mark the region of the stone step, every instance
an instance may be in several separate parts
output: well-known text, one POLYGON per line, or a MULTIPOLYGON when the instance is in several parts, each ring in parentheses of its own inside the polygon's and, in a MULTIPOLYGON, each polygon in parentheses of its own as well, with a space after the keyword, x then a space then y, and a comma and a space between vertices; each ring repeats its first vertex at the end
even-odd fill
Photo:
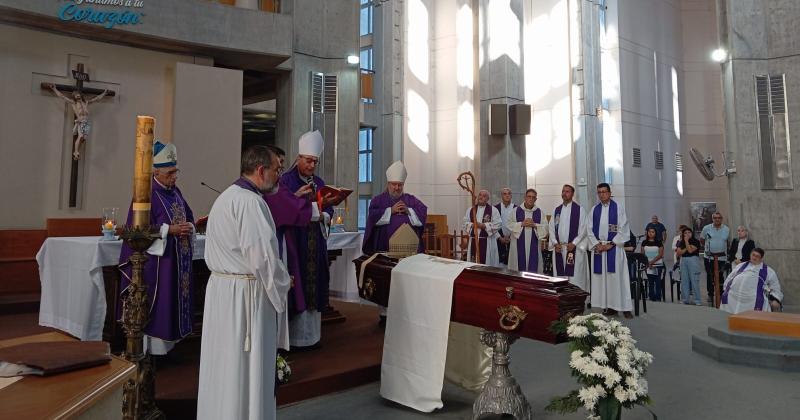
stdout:
POLYGON ((710 336, 706 331, 692 335, 692 350, 723 363, 729 363, 754 367, 776 369, 784 371, 800 371, 800 351, 764 349, 734 345, 710 336))
POLYGON ((796 338, 771 335, 750 333, 733 330, 723 323, 723 324, 708 327, 708 335, 713 338, 735 346, 750 347, 759 349, 783 351, 800 351, 800 339, 796 338))

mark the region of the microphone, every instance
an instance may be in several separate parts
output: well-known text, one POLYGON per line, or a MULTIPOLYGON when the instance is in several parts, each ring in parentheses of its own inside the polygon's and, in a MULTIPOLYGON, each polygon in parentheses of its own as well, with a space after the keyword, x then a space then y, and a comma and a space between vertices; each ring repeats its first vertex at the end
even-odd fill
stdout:
POLYGON ((217 193, 217 194, 221 194, 222 193, 218 190, 212 187, 205 183, 206 182, 201 181, 200 184, 205 187, 217 193))

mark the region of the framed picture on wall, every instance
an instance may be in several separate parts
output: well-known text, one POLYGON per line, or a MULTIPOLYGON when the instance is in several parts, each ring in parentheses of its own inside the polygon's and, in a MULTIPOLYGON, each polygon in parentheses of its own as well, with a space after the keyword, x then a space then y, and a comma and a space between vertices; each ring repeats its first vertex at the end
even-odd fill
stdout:
POLYGON ((690 209, 692 224, 692 229, 695 235, 699 235, 705 225, 712 223, 712 216, 717 210, 717 202, 690 202, 690 209))

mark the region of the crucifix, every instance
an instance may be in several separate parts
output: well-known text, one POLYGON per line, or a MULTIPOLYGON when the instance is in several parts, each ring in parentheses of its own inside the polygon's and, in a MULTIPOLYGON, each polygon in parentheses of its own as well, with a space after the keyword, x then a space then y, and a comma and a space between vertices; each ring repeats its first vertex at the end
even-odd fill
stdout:
POLYGON ((73 144, 70 181, 69 207, 75 208, 77 200, 78 168, 78 162, 80 158, 80 146, 86 141, 92 125, 89 120, 89 104, 96 102, 107 96, 114 97, 116 92, 105 89, 88 88, 83 86, 84 82, 89 82, 89 75, 85 72, 83 63, 78 63, 75 70, 72 70, 72 75, 76 82, 74 86, 49 83, 41 83, 41 88, 52 91, 55 95, 70 104, 74 113, 73 138, 73 144), (72 98, 65 96, 62 92, 72 93, 72 98), (89 99, 86 94, 95 95, 89 99))

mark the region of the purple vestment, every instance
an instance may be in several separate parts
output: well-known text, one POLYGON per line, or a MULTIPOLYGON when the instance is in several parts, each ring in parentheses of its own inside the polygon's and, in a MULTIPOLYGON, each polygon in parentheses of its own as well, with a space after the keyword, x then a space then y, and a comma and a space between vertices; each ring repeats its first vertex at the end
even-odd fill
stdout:
MULTIPOLYGON (((539 261, 539 240, 535 229, 531 228, 532 234, 530 240, 529 254, 527 258, 527 263, 526 265, 525 246, 526 248, 524 229, 517 240, 517 245, 518 271, 538 272, 539 261)), ((515 214, 515 222, 523 222, 526 218, 524 204, 517 207, 515 214)), ((540 224, 542 213, 540 207, 532 212, 532 219, 535 224, 540 224)))
MULTIPOLYGON (((556 252, 556 265, 556 275, 561 276, 565 275, 570 277, 574 276, 575 263, 575 251, 567 251, 568 258, 565 264, 564 258, 561 252, 556 252)), ((567 243, 571 243, 577 236, 580 220, 580 207, 577 203, 573 203, 570 215, 567 243)), ((563 208, 563 204, 557 207, 555 211, 555 238, 557 243, 563 243, 559 235, 561 219, 561 213, 563 208)))
MULTIPOLYGON (((182 237, 167 235, 164 253, 161 257, 149 255, 144 267, 143 279, 147 287, 149 314, 149 320, 144 330, 145 334, 168 341, 175 341, 191 333, 193 322, 193 295, 192 258, 193 248, 190 237, 182 237)), ((193 213, 177 187, 166 189, 154 180, 152 183, 150 224, 159 228, 163 224, 171 225, 185 222, 194 223, 193 213)), ((133 251, 127 244, 123 242, 120 260, 122 299, 126 294, 130 281, 132 268, 128 261, 133 251)), ((132 225, 132 210, 128 210, 127 226, 132 225)))
MULTIPOLYGON (((608 234, 607 239, 601 239, 599 233, 599 228, 603 204, 599 203, 593 208, 593 219, 592 234, 600 241, 604 241, 611 242, 618 232, 618 208, 617 204, 614 200, 610 200, 609 204, 608 219, 608 234)), ((606 266, 608 273, 615 273, 616 256, 616 246, 615 246, 606 251, 607 264, 606 266)), ((602 274, 602 262, 598 253, 595 253, 593 260, 593 270, 595 274, 602 274)))
MULTIPOLYGON (((283 224, 283 237, 286 243, 286 254, 289 259, 289 273, 294 276, 295 286, 289 290, 289 301, 290 316, 311 309, 322 311, 328 306, 329 276, 329 271, 326 239, 321 230, 323 214, 319 222, 310 222, 311 206, 316 206, 316 192, 325 185, 324 181, 316 176, 312 176, 315 187, 313 199, 307 207, 308 215, 305 220, 301 214, 296 220, 297 225, 283 224)), ((303 186, 307 184, 301 177, 296 166, 282 175, 280 182, 280 188, 292 195, 303 186)), ((331 217, 334 209, 329 206, 321 209, 331 217)), ((284 213, 268 203, 274 219, 276 212, 284 213)), ((297 203, 290 204, 289 211, 293 211, 297 203)), ((282 213, 279 218, 285 218, 282 213)), ((283 203, 290 203, 287 199, 283 203)), ((275 202, 275 206, 281 205, 275 202)))
MULTIPOLYGON (((479 229, 478 239, 479 237, 479 259, 478 263, 482 264, 486 264, 486 254, 488 233, 487 233, 486 229, 479 229)), ((476 218, 478 206, 477 205, 472 207, 470 213, 470 219, 472 226, 469 231, 470 243, 470 255, 474 257, 476 252, 475 245, 475 234, 474 227, 476 223, 475 217, 476 218)), ((493 214, 491 205, 486 205, 484 211, 482 219, 479 223, 491 223, 493 214)))
POLYGON ((417 234, 419 241, 418 253, 424 253, 424 244, 422 239, 427 213, 427 207, 413 195, 405 193, 395 199, 391 197, 387 190, 371 199, 369 208, 362 250, 364 254, 371 255, 377 252, 389 252, 389 240, 396 230, 404 224, 411 226, 417 234), (383 216, 387 208, 391 208, 397 201, 403 201, 408 209, 413 209, 422 226, 412 226, 408 214, 392 214, 389 224, 379 226, 375 225, 383 216))

